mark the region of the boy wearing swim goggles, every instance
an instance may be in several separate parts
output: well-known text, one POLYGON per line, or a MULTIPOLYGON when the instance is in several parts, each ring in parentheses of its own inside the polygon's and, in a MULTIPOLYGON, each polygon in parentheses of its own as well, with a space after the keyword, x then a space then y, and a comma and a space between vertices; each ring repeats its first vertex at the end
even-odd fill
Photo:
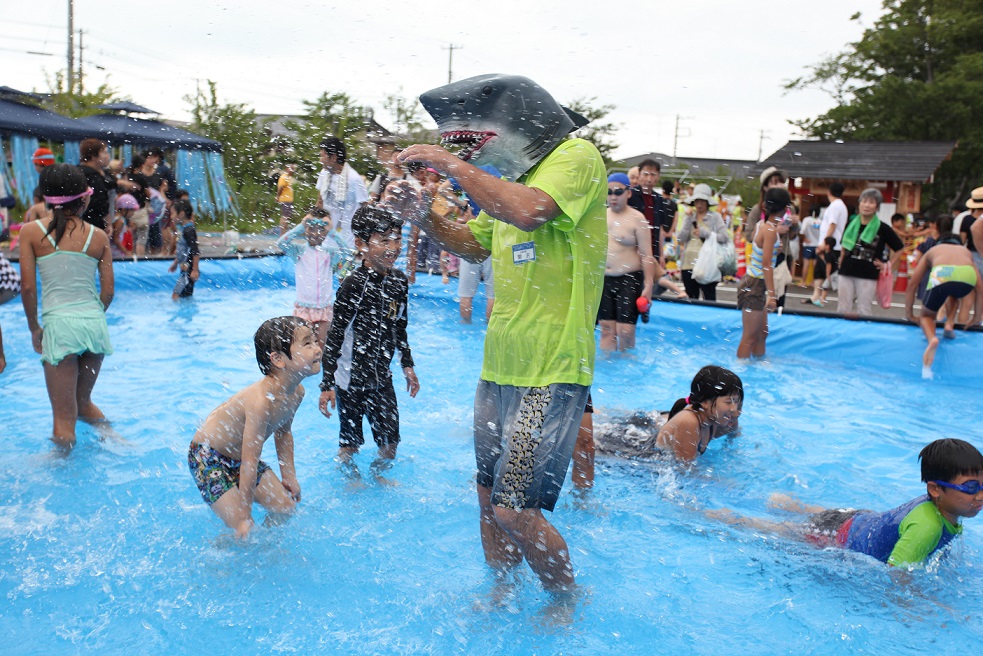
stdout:
POLYGON ((926 493, 887 512, 845 509, 828 510, 820 507, 801 504, 787 495, 777 494, 770 499, 771 506, 792 512, 812 513, 804 524, 777 523, 736 516, 726 510, 710 512, 710 516, 732 523, 797 536, 823 547, 837 546, 866 554, 895 567, 911 568, 919 565, 949 544, 963 530, 959 520, 976 516, 983 507, 983 456, 973 444, 957 439, 939 439, 927 445, 919 454, 922 481, 926 483, 926 493))

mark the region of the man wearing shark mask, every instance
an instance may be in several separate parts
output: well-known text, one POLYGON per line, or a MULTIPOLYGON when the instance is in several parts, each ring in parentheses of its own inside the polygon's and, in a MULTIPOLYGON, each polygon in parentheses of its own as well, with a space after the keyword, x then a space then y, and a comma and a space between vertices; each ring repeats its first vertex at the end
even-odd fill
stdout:
POLYGON ((482 542, 487 563, 501 570, 513 569, 524 557, 549 591, 572 590, 574 577, 566 542, 541 512, 553 510, 570 462, 594 370, 594 323, 602 289, 607 240, 605 164, 595 146, 584 140, 565 137, 588 121, 560 106, 545 90, 524 77, 485 74, 425 92, 419 99, 437 123, 446 146, 463 148, 455 155, 439 146, 414 145, 401 152, 400 161, 419 161, 455 179, 483 212, 468 224, 451 223, 430 213, 416 215, 415 220, 450 251, 475 263, 492 256, 496 300, 487 330, 482 371, 475 398, 474 427, 482 542), (488 163, 503 173, 501 179, 477 168, 488 163))

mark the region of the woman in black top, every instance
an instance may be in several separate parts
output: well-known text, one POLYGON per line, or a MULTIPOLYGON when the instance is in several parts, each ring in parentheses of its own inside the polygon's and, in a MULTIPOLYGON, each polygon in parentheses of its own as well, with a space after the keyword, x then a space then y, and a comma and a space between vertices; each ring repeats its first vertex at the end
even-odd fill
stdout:
POLYGON ((842 247, 839 269, 839 296, 838 313, 870 316, 876 293, 877 281, 881 271, 885 266, 890 268, 903 252, 904 244, 891 227, 880 221, 877 212, 882 201, 881 193, 877 189, 869 188, 862 192, 859 198, 859 214, 852 217, 848 222, 841 241, 842 247))
POLYGON ((112 219, 112 210, 116 189, 116 180, 107 170, 110 158, 107 143, 97 139, 85 139, 80 143, 81 169, 85 175, 87 184, 93 191, 86 209, 81 218, 96 227, 107 231, 112 219))

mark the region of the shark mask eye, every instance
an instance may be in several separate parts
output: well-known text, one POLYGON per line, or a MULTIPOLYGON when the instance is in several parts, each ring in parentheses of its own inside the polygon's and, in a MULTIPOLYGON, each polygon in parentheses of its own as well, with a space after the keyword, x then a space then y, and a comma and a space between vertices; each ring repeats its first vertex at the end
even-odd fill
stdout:
POLYGON ((484 86, 482 90, 482 94, 486 96, 488 96, 492 94, 493 90, 494 89, 490 86, 484 86))

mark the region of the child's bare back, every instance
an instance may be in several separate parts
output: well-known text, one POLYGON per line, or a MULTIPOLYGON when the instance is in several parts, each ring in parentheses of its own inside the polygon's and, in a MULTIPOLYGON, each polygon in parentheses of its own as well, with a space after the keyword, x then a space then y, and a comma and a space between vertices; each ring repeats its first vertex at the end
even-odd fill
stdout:
POLYGON ((206 444, 217 451, 235 460, 242 460, 243 437, 248 433, 257 437, 262 443, 275 431, 285 425, 289 426, 296 411, 304 397, 304 388, 298 385, 292 394, 277 393, 269 388, 268 379, 264 378, 248 386, 234 395, 210 413, 193 438, 193 443, 206 444))

